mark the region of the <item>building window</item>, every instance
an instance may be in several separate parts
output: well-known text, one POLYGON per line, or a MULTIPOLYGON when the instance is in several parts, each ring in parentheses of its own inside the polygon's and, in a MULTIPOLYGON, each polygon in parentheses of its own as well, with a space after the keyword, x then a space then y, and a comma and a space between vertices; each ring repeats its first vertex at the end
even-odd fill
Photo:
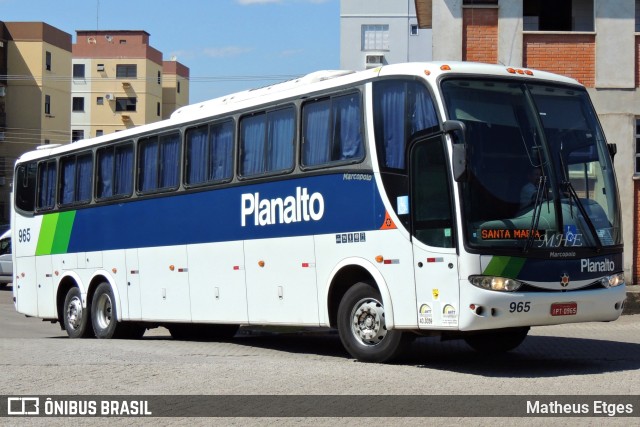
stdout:
POLYGON ((523 27, 524 31, 581 31, 590 32, 594 31, 594 0, 576 0, 559 2, 555 0, 523 0, 523 27))
POLYGON ((127 40, 125 39, 121 39, 120 41, 119 39, 119 44, 123 45, 127 43, 127 40))
POLYGON ((102 130, 96 130, 96 137, 99 137, 103 135, 104 133, 104 131, 102 130))
POLYGON ((51 99, 50 95, 45 95, 45 98, 44 111, 46 115, 50 115, 51 113, 51 99))
POLYGON ((120 64, 116 65, 116 77, 119 78, 136 78, 137 76, 137 65, 135 64, 120 64))
POLYGON ((104 97, 97 97, 96 100, 96 105, 104 105, 104 97))
POLYGON ((161 84, 161 73, 159 70, 157 73, 157 83, 160 84, 161 84))
POLYGON ((177 93, 180 93, 181 88, 180 81, 177 81, 177 93))
POLYGON ((72 102, 72 111, 77 112, 83 112, 84 110, 84 97, 73 97, 72 102))
POLYGON ((72 142, 78 141, 84 139, 84 130, 72 130, 72 142))
POLYGON ((52 53, 47 51, 46 53, 45 66, 47 71, 51 71, 52 69, 52 53))
POLYGON ((636 0, 635 3, 635 32, 640 32, 640 0, 636 0))
POLYGON ((362 25, 362 51, 388 51, 390 47, 389 44, 389 25, 362 25))
POLYGON ((158 117, 161 116, 161 106, 160 102, 157 102, 157 115, 158 117))
POLYGON ((73 64, 73 77, 76 79, 84 79, 85 77, 85 64, 73 64))
POLYGON ((635 172, 636 174, 640 174, 640 118, 636 119, 635 142, 635 172))
POLYGON ((134 97, 124 97, 122 98, 116 98, 116 111, 125 112, 123 111, 134 112, 136 111, 136 105, 137 99, 134 97))
POLYGON ((410 26, 410 35, 412 36, 416 36, 418 35, 418 31, 419 29, 417 24, 413 24, 411 25, 410 26))

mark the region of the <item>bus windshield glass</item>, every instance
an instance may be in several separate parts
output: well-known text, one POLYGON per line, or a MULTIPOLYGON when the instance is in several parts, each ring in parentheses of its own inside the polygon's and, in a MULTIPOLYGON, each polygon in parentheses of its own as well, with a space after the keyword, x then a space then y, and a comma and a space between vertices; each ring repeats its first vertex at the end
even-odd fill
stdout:
POLYGON ((477 79, 451 79, 441 82, 448 118, 466 123, 467 173, 460 186, 464 218, 464 233, 468 246, 478 248, 503 248, 521 252, 562 248, 581 250, 600 249, 621 244, 621 224, 618 196, 610 153, 586 90, 576 86, 562 86, 549 84, 477 79))

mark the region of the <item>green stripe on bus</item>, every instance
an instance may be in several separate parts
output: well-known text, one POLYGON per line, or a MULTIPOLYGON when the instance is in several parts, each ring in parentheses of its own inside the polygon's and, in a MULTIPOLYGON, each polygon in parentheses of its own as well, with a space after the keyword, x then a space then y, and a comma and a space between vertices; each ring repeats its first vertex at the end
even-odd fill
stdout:
POLYGON ((42 223, 38 239, 38 242, 36 251, 36 255, 46 255, 50 254, 53 243, 56 227, 58 221, 59 213, 51 214, 43 216, 42 223))
POLYGON ((50 214, 43 217, 42 225, 40 231, 36 251, 36 255, 45 255, 66 253, 68 249, 72 229, 75 218, 75 211, 50 214))
POLYGON ((67 252, 70 240, 71 233, 75 217, 75 211, 67 211, 59 214, 59 218, 57 224, 51 252, 53 254, 62 254, 67 252))
POLYGON ((485 275, 500 276, 510 278, 516 278, 522 269, 526 260, 526 258, 500 256, 494 256, 489 263, 483 273, 485 275))

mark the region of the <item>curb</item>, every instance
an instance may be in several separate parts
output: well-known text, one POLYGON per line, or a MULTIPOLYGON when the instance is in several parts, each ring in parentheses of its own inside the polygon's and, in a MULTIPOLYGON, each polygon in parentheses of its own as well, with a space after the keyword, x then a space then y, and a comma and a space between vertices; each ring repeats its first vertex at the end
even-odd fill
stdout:
POLYGON ((625 304, 624 309, 622 314, 625 315, 636 314, 640 313, 640 285, 635 285, 631 286, 627 286, 627 298, 625 304))

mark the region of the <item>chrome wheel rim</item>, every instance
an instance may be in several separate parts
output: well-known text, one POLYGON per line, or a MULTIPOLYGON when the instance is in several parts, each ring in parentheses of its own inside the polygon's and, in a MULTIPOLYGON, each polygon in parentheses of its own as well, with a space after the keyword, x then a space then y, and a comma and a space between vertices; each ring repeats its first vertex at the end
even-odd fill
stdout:
POLYGON ((384 317, 384 308, 380 302, 373 298, 366 298, 361 300, 355 305, 351 315, 352 323, 352 331, 357 340, 364 345, 369 346, 374 346, 383 341, 387 333, 384 317))
POLYGON ((112 309, 113 307, 111 299, 109 295, 105 293, 101 295, 96 302, 96 319, 98 326, 102 329, 107 329, 111 323, 112 317, 112 309))
POLYGON ((76 330, 81 327, 83 318, 83 309, 81 300, 78 296, 74 296, 70 301, 68 305, 66 310, 66 314, 67 322, 72 330, 76 330))

